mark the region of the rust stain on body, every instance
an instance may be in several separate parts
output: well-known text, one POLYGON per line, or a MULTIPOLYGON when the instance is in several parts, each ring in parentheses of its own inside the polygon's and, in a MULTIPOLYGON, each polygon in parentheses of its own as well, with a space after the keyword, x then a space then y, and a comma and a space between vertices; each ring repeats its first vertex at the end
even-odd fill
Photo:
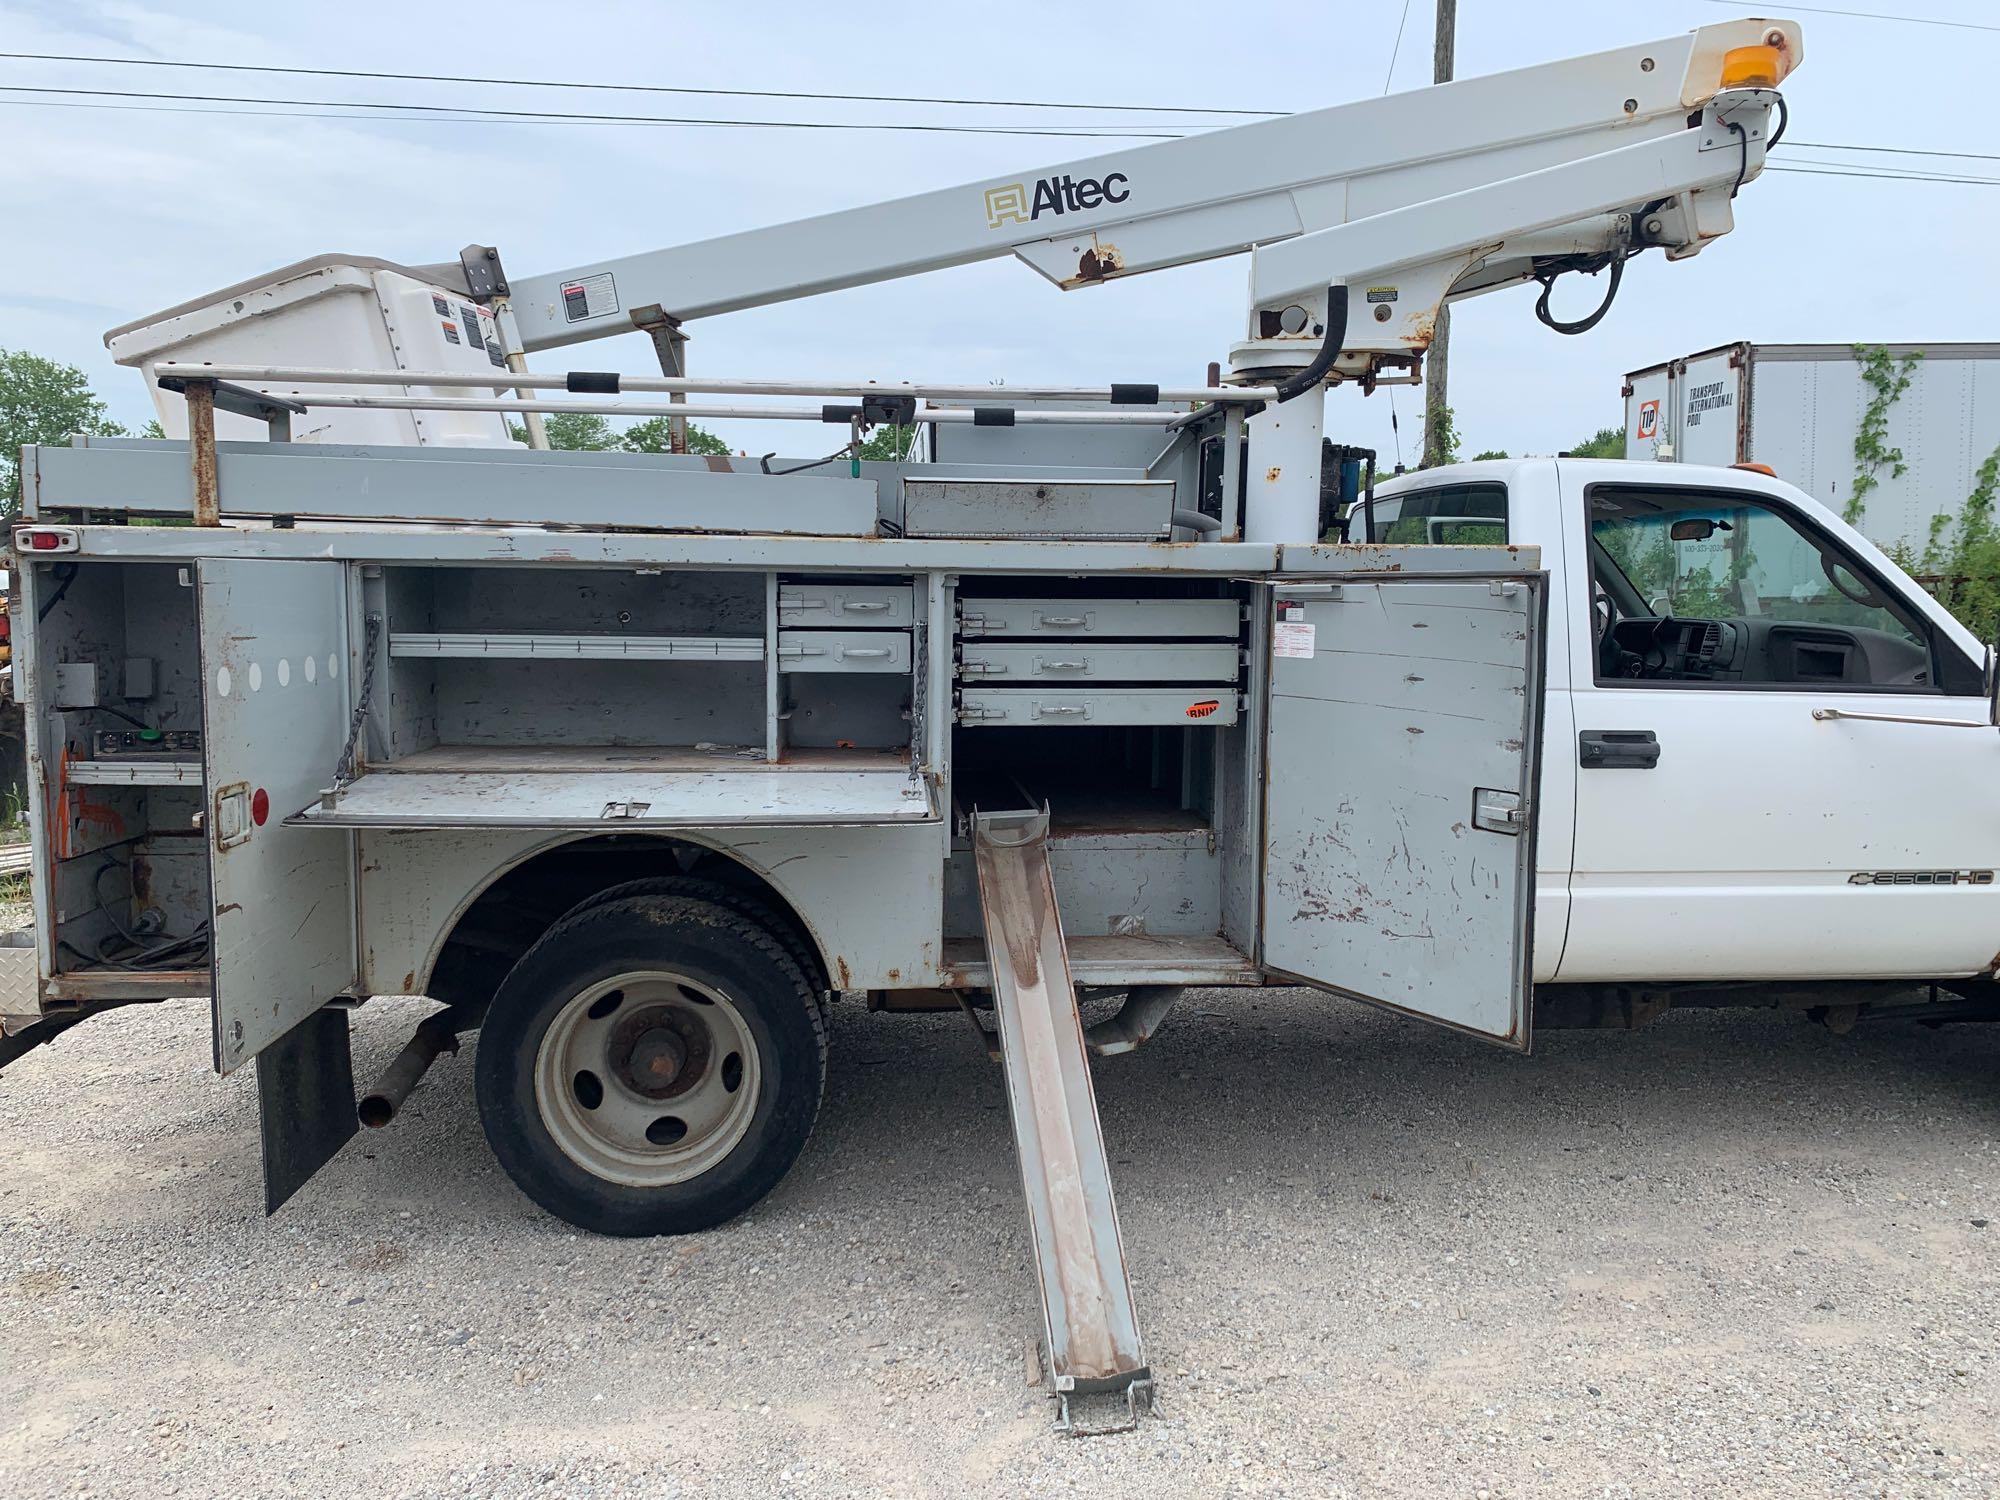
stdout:
POLYGON ((1062 282, 1064 289, 1070 289, 1099 282, 1124 273, 1126 268, 1122 253, 1116 245, 1093 238, 1093 243, 1080 252, 1077 275, 1062 282))

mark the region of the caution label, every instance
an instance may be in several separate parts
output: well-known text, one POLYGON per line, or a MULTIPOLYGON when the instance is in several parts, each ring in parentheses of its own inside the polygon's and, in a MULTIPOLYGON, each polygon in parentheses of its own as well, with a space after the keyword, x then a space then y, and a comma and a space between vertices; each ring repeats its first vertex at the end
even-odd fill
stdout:
POLYGON ((565 320, 572 323, 618 312, 619 304, 614 278, 610 273, 601 273, 561 284, 560 288, 565 320))
POLYGON ((1272 652, 1273 658, 1312 658, 1315 654, 1315 641, 1316 627, 1313 623, 1279 619, 1273 624, 1272 652))

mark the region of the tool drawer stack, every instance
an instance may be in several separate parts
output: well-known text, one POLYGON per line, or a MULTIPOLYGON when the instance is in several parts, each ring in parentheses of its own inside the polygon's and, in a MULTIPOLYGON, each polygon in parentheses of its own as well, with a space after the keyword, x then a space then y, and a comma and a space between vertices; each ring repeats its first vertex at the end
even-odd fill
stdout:
POLYGON ((970 598, 962 600, 958 616, 957 719, 963 725, 1047 727, 1071 725, 1134 726, 1236 723, 1241 709, 1241 606, 1229 598, 970 598))
POLYGON ((884 584, 784 579, 780 583, 778 597, 778 652, 780 669, 787 672, 832 673, 909 673, 912 669, 911 631, 915 618, 915 591, 909 583, 884 584))

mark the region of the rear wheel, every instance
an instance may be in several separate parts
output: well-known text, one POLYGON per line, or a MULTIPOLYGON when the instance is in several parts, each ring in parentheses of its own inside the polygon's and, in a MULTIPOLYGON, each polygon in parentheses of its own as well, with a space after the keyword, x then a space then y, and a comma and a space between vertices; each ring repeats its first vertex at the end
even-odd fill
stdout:
POLYGON ((825 1033, 814 985, 774 926, 718 904, 684 896, 626 895, 580 907, 555 925, 503 981, 481 1030, 475 1072, 480 1114, 495 1155, 519 1187, 546 1210, 582 1228, 615 1235, 674 1234, 708 1228, 745 1210, 773 1187, 795 1161, 810 1132, 825 1087, 825 1033))
POLYGON ((812 982, 822 1023, 831 1032, 831 992, 823 961, 801 925, 787 920, 755 893, 708 876, 682 873, 645 877, 605 889, 582 901, 567 916, 607 902, 638 896, 678 896, 701 900, 727 909, 769 929, 812 982))

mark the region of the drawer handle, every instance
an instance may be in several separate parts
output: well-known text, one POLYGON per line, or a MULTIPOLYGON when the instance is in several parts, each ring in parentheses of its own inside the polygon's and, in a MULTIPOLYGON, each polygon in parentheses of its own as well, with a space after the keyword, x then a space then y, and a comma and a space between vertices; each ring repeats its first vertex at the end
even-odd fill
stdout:
POLYGON ((870 648, 854 649, 850 648, 844 651, 843 655, 845 659, 872 658, 886 658, 891 656, 891 650, 884 648, 870 648))
POLYGON ((1037 703, 1034 708, 1035 715, 1039 717, 1050 716, 1088 716, 1088 705, 1044 705, 1037 703))
POLYGON ((848 613, 886 611, 891 607, 888 601, 876 601, 861 600, 845 602, 842 607, 848 613))
POLYGON ((1047 660, 1040 664, 1043 670, 1050 671, 1088 671, 1089 663, 1085 660, 1047 660))
POLYGON ((1078 628, 1086 626, 1088 622, 1088 616, 1066 616, 1038 615, 1037 620, 1040 625, 1052 627, 1073 627, 1078 628))

